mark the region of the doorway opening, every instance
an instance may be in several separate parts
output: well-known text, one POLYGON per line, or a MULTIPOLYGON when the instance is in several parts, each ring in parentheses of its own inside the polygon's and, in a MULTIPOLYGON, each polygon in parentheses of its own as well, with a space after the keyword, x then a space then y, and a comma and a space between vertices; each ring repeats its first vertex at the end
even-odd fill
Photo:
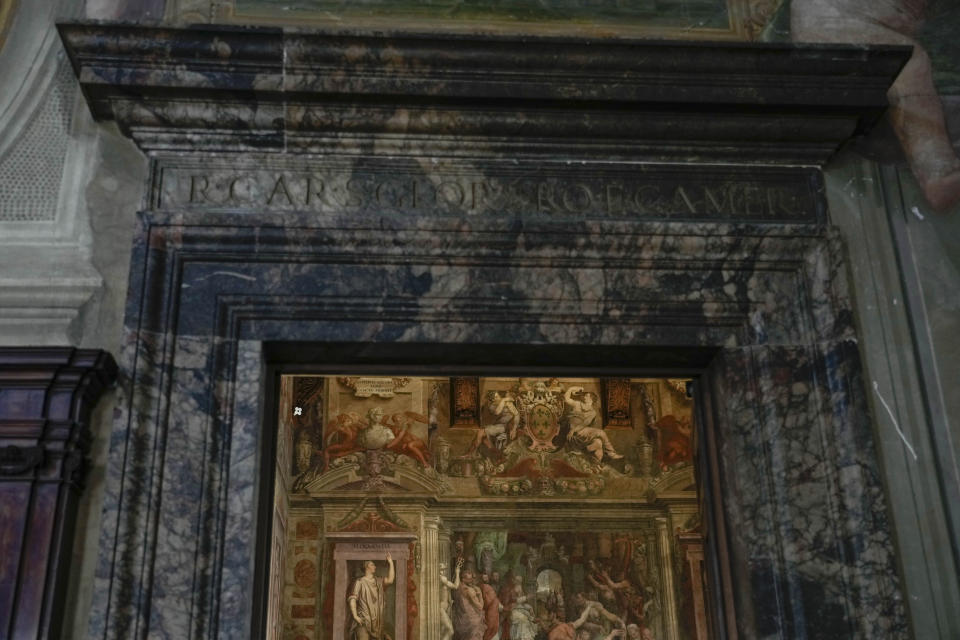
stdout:
POLYGON ((393 367, 311 371, 305 366, 278 372, 275 399, 276 437, 266 636, 315 640, 534 640, 569 633, 581 640, 699 639, 719 637, 719 603, 711 544, 709 499, 694 376, 599 375, 587 370, 554 371, 484 370, 478 375, 393 367))

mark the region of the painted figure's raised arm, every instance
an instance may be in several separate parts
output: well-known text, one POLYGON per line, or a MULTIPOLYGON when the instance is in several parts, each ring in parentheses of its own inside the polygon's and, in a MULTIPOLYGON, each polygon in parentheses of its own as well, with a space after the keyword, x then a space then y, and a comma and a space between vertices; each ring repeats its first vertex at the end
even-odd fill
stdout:
POLYGON ((575 629, 577 629, 585 623, 589 617, 590 614, 594 608, 594 605, 591 603, 586 606, 580 616, 570 624, 575 629))
POLYGON ((384 586, 387 586, 393 584, 395 580, 395 567, 392 555, 388 552, 386 555, 386 559, 388 563, 388 574, 384 582, 384 586))
POLYGON ((446 587, 453 590, 457 589, 460 585, 460 573, 463 563, 463 559, 459 557, 455 569, 455 578, 452 583, 441 571, 440 579, 441 583, 446 587))

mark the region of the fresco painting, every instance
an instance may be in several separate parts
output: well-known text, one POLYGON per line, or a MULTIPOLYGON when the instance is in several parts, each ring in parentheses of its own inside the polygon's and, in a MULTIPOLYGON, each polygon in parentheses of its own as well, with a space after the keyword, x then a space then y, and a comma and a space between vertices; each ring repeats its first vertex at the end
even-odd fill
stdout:
POLYGON ((276 602, 271 637, 310 640, 585 640, 706 639, 708 630, 707 601, 704 596, 702 506, 697 487, 694 409, 688 380, 650 378, 338 376, 291 375, 282 377, 278 450, 290 459, 278 461, 278 494, 284 507, 284 539, 271 560, 283 586, 276 602))
POLYGON ((730 12, 727 0, 644 0, 629 2, 618 0, 512 0, 508 2, 497 0, 431 0, 427 2, 412 2, 408 0, 367 0, 346 2, 342 0, 235 0, 235 10, 239 15, 284 16, 288 19, 304 19, 337 16, 343 20, 367 17, 399 19, 432 19, 443 18, 452 20, 483 23, 494 21, 526 23, 581 22, 600 24, 623 22, 649 27, 672 28, 726 28, 730 22, 730 12))
POLYGON ((464 606, 449 609, 455 632, 460 621, 461 637, 479 636, 484 640, 533 640, 538 637, 557 637, 570 631, 565 625, 570 624, 576 637, 584 640, 652 636, 664 626, 659 595, 661 588, 656 561, 650 562, 649 554, 657 549, 657 530, 651 528, 631 531, 457 531, 455 546, 465 550, 467 555, 454 557, 453 584, 446 585, 456 594, 457 566, 463 583, 463 575, 473 576, 468 580, 481 596, 483 619, 463 615, 464 606))

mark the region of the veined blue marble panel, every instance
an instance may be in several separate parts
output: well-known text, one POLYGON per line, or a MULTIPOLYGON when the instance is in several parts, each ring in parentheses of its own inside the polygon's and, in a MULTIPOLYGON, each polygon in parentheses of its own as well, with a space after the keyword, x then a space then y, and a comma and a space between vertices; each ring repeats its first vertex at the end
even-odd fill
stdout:
POLYGON ((724 482, 724 507, 737 586, 738 627, 745 637, 906 637, 905 619, 866 405, 838 239, 821 228, 729 224, 599 221, 506 225, 501 221, 327 215, 193 212, 143 214, 134 254, 124 360, 124 400, 113 437, 97 588, 103 596, 92 616, 91 633, 98 637, 242 637, 249 634, 262 421, 263 342, 596 345, 720 349, 709 378, 724 482))
POLYGON ((862 388, 856 345, 848 340, 801 346, 761 346, 728 350, 717 360, 714 395, 727 490, 736 497, 736 508, 727 510, 729 531, 735 551, 734 572, 739 574, 741 588, 772 595, 746 601, 738 613, 747 617, 739 626, 756 629, 759 635, 781 637, 909 637, 904 623, 905 607, 896 584, 892 542, 862 388))
POLYGON ((256 493, 259 487, 259 449, 263 440, 263 417, 269 408, 261 406, 264 367, 262 343, 258 341, 239 340, 236 344, 236 378, 232 386, 226 379, 220 383, 224 388, 232 387, 232 399, 224 397, 225 401, 231 401, 230 422, 231 426, 229 456, 224 474, 219 516, 224 520, 224 541, 219 598, 219 634, 223 637, 251 637, 250 614, 253 604, 251 585, 253 578, 253 559, 256 552, 256 493))

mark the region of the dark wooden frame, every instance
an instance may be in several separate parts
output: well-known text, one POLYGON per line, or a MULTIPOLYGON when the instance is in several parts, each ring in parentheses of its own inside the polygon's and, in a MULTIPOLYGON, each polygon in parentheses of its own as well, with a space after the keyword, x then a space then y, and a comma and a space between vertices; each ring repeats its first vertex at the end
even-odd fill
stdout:
POLYGON ((697 425, 697 482, 706 528, 713 534, 706 537, 704 546, 709 580, 708 608, 711 637, 717 640, 737 639, 729 555, 724 547, 727 538, 720 486, 719 458, 713 449, 715 442, 709 397, 709 364, 716 349, 619 347, 524 345, 442 345, 395 343, 372 345, 364 343, 284 343, 265 344, 266 368, 264 391, 263 445, 260 460, 255 592, 251 628, 265 638, 268 605, 274 481, 276 472, 274 461, 279 423, 277 408, 280 378, 287 374, 426 375, 474 376, 494 375, 557 376, 564 375, 636 377, 686 377, 694 380, 694 414, 697 425), (511 364, 497 365, 497 353, 510 355, 511 364))
POLYGON ((116 380, 117 366, 110 354, 102 350, 65 347, 0 347, 0 483, 4 505, 0 528, 0 539, 16 547, 0 547, 0 564, 6 589, 0 590, 0 638, 60 638, 78 503, 89 464, 87 457, 92 439, 89 422, 92 410, 106 388, 116 380))

